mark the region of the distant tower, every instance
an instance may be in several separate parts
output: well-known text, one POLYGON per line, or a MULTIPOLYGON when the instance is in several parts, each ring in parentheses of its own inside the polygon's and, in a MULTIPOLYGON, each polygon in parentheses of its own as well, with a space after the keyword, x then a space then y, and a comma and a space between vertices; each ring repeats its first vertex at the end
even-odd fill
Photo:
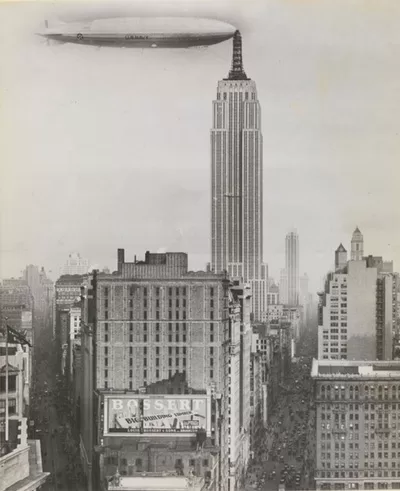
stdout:
POLYGON ((364 253, 364 247, 363 236, 360 231, 358 227, 357 226, 353 234, 351 242, 351 260, 356 260, 354 261, 362 260, 364 253))
POLYGON ((293 230, 286 235, 285 245, 286 261, 287 281, 288 295, 288 305, 293 306, 298 306, 299 304, 300 285, 299 264, 299 238, 296 230, 293 230))
POLYGON ((335 271, 337 271, 343 269, 347 264, 347 251, 344 247, 342 243, 341 243, 335 252, 335 271))

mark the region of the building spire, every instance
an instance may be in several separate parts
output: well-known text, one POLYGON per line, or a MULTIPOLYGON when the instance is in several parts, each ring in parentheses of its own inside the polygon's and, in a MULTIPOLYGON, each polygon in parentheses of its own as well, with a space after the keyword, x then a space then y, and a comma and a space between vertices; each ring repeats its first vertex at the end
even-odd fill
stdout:
POLYGON ((232 67, 229 73, 228 80, 249 80, 245 72, 243 67, 242 52, 242 38, 239 30, 237 30, 234 35, 233 40, 233 50, 232 63, 232 67))

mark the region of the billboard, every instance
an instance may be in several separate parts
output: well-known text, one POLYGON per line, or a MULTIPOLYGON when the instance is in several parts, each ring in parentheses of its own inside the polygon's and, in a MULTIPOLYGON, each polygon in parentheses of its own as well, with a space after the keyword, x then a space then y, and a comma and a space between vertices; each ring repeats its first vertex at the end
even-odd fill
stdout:
POLYGON ((209 399, 206 395, 200 396, 187 395, 183 396, 175 395, 164 396, 160 395, 135 395, 108 397, 105 404, 106 414, 104 419, 106 423, 105 433, 194 433, 200 429, 209 430, 209 399))

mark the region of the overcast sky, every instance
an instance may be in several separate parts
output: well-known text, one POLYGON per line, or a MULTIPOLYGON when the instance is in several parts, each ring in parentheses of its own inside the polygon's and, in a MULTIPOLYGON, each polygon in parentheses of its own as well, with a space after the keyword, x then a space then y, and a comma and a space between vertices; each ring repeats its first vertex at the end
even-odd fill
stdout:
POLYGON ((257 84, 262 111, 262 129, 264 140, 264 259, 269 265, 271 275, 277 278, 284 263, 285 234, 296 226, 300 239, 301 272, 308 271, 314 289, 333 263, 333 252, 341 241, 348 249, 352 231, 358 225, 364 235, 366 253, 382 255, 400 265, 400 172, 400 1, 277 0, 213 2, 157 3, 146 0, 146 9, 134 3, 2 3, 0 7, 0 218, 0 277, 18 276, 28 262, 57 272, 70 252, 78 251, 94 264, 115 268, 117 247, 126 248, 126 260, 162 249, 189 252, 190 267, 201 270, 210 257, 210 136, 212 103, 218 80, 226 76, 230 68, 231 41, 206 49, 174 50, 144 50, 101 48, 73 45, 49 45, 34 33, 43 27, 44 19, 77 20, 85 18, 148 14, 201 15, 228 21, 238 27, 243 34, 245 70, 257 84))

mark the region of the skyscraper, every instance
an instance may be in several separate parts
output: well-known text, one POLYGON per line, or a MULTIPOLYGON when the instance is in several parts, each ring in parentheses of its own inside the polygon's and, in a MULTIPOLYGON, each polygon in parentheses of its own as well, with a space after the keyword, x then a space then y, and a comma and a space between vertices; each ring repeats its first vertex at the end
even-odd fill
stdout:
POLYGON ((357 226, 353 234, 351 242, 351 260, 361 260, 363 259, 364 249, 363 236, 360 231, 358 227, 357 226))
POLYGON ((299 268, 299 238, 295 229, 286 235, 285 246, 286 268, 287 276, 288 300, 288 305, 293 306, 297 306, 299 303, 300 283, 299 268))
POLYGON ((79 253, 73 253, 69 255, 69 256, 61 272, 61 275, 82 275, 87 274, 89 267, 89 263, 87 259, 81 257, 79 253))
POLYGON ((385 261, 379 256, 373 256, 359 257, 363 252, 363 238, 357 227, 352 238, 352 259, 346 262, 347 253, 342 243, 335 252, 335 271, 327 275, 324 290, 318 293, 320 299, 319 306, 318 359, 379 360, 391 360, 393 356, 393 334, 396 330, 396 322, 398 310, 397 292, 399 283, 399 275, 393 272, 393 262, 385 261))
POLYGON ((212 200, 211 204, 212 216, 211 230, 212 268, 216 274, 226 269, 232 278, 241 278, 252 286, 252 310, 255 321, 260 318, 267 305, 267 265, 263 263, 263 187, 261 114, 255 82, 248 78, 243 68, 241 35, 238 30, 234 35, 232 68, 227 78, 218 82, 217 97, 213 104, 213 127, 211 131, 212 187, 212 200))

